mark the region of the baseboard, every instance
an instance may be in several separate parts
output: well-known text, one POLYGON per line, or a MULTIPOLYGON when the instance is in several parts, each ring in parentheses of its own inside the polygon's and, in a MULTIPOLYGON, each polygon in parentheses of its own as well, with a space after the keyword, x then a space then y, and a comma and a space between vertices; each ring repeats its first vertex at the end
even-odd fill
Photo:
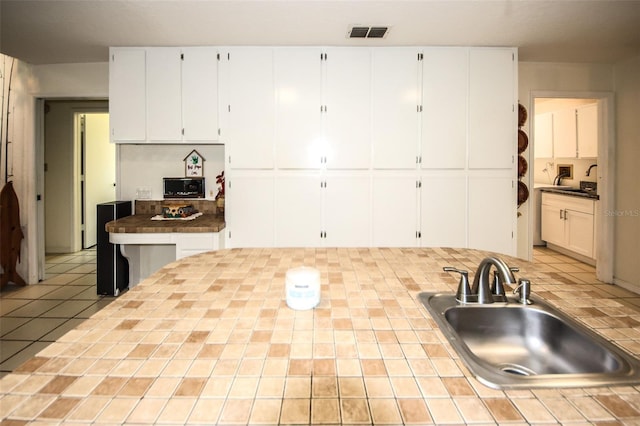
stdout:
POLYGON ((587 264, 591 265, 595 267, 596 265, 596 260, 574 252, 572 251, 548 242, 547 243, 547 247, 551 249, 567 256, 575 259, 587 264))
POLYGON ((634 293, 639 294, 640 294, 640 286, 631 283, 626 281, 615 278, 614 277, 613 283, 618 286, 634 293))

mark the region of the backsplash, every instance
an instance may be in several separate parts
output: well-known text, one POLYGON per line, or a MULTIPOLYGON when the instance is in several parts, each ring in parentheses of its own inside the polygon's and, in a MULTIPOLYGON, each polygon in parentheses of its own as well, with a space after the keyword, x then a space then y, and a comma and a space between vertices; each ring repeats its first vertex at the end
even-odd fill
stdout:
POLYGON ((200 212, 207 214, 217 214, 218 210, 216 205, 216 201, 199 199, 170 199, 164 200, 135 200, 135 214, 152 215, 162 214, 162 207, 169 204, 186 204, 193 205, 194 208, 200 212))
POLYGON ((597 164, 597 160, 593 159, 570 159, 564 158, 560 159, 548 158, 536 158, 534 164, 534 183, 552 184, 557 174, 557 169, 558 165, 573 165, 573 175, 571 179, 567 178, 562 178, 562 184, 574 187, 579 189, 581 181, 590 182, 597 182, 598 171, 597 167, 592 168, 589 176, 586 176, 586 172, 592 164, 597 164))
POLYGON ((137 145, 121 144, 118 148, 118 154, 119 167, 117 180, 118 184, 118 199, 125 200, 145 199, 156 200, 163 198, 163 177, 185 177, 185 166, 183 159, 195 148, 204 159, 204 175, 206 183, 206 199, 214 199, 218 191, 216 183, 216 177, 224 168, 224 145, 161 145, 141 144, 137 145))

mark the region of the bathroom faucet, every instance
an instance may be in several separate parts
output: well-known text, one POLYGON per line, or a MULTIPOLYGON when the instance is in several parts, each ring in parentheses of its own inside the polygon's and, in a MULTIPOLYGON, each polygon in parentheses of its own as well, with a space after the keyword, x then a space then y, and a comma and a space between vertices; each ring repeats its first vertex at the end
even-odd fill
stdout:
POLYGON ((503 286, 504 283, 511 284, 515 284, 516 280, 513 274, 518 268, 511 268, 502 260, 496 257, 487 257, 481 261, 475 274, 473 284, 471 291, 478 296, 478 303, 485 304, 494 302, 494 295, 500 297, 495 297, 495 299, 502 301, 506 301, 505 292, 503 286), (494 286, 493 293, 490 287, 490 271, 492 266, 495 267, 494 286))
POLYGON ((586 176, 590 176, 590 171, 591 173, 592 168, 597 167, 597 164, 594 164, 590 165, 586 172, 586 176))

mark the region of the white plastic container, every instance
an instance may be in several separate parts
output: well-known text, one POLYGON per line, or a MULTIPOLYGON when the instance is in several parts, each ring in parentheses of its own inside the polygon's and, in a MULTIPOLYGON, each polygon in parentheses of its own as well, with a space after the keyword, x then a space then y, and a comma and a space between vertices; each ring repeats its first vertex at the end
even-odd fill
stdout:
POLYGON ((307 310, 316 307, 320 301, 320 274, 317 269, 303 266, 287 270, 285 281, 286 289, 286 300, 287 304, 291 309, 298 310, 307 310))

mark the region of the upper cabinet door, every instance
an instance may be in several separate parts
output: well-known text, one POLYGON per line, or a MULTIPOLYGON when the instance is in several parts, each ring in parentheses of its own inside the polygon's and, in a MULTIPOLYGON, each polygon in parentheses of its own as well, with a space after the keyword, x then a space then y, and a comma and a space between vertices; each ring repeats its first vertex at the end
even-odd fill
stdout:
POLYGON ((327 50, 325 87, 326 125, 326 168, 331 169, 369 169, 371 158, 371 54, 369 49, 355 48, 332 48, 327 50))
POLYGON ((576 131, 576 110, 573 108, 567 108, 553 112, 554 153, 555 158, 574 158, 577 156, 576 131))
POLYGON ((180 48, 153 48, 147 50, 147 141, 182 141, 181 63, 180 48))
POLYGON ((469 168, 476 169, 507 169, 513 167, 516 153, 517 137, 517 114, 515 90, 515 53, 513 49, 507 48, 472 48, 470 52, 469 105, 469 168))
POLYGON ((227 115, 227 126, 223 130, 222 134, 229 157, 229 166, 234 169, 272 169, 274 165, 275 103, 275 93, 273 64, 273 49, 267 48, 239 48, 230 50, 228 58, 228 105, 224 107, 227 115))
POLYGON ((467 118, 469 67, 469 50, 465 48, 428 48, 424 50, 422 88, 422 132, 421 143, 422 169, 461 169, 466 167, 467 143, 467 131, 466 124, 467 118))
POLYGON ((321 164, 321 159, 324 155, 324 149, 321 136, 321 104, 322 77, 321 54, 321 49, 305 48, 276 48, 275 53, 276 114, 276 149, 277 167, 287 169, 306 169, 319 168, 321 164))
POLYGON ((598 155, 598 108, 596 103, 584 106, 578 107, 576 116, 577 120, 577 131, 578 153, 579 158, 596 158, 598 155))
POLYGON ((144 49, 140 48, 131 49, 125 48, 115 48, 110 50, 109 79, 109 96, 110 132, 112 142, 129 141, 144 141, 146 137, 146 54, 144 49))
POLYGON ((373 98, 372 102, 373 116, 373 167, 379 169, 415 169, 418 150, 419 112, 419 81, 418 50, 414 48, 375 48, 373 52, 373 76, 372 84, 373 98))
POLYGON ((184 130, 183 140, 188 141, 213 141, 218 139, 218 53, 216 48, 183 48, 182 75, 182 122, 184 130))
POLYGON ((553 114, 549 112, 550 113, 536 114, 534 118, 535 121, 534 126, 534 144, 535 158, 551 158, 554 156, 553 151, 554 147, 553 136, 553 114))

